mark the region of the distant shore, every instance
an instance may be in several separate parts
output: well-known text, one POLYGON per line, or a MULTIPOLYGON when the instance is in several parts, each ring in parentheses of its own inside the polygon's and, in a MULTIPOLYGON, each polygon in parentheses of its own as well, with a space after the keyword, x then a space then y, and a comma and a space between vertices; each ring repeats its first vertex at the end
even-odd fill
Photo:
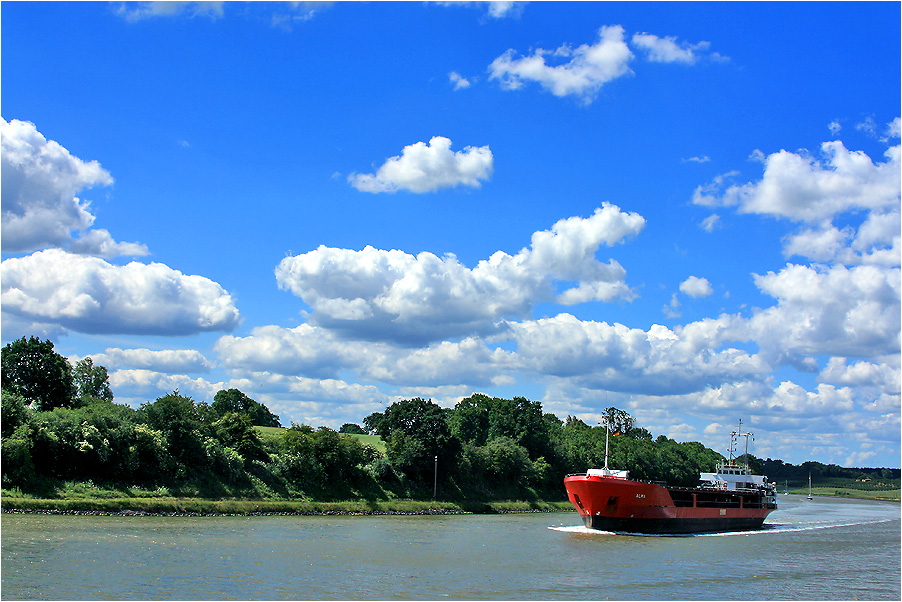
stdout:
POLYGON ((77 499, 33 498, 4 496, 0 501, 0 509, 4 513, 80 514, 126 516, 151 515, 176 516, 207 516, 226 515, 245 516, 268 515, 323 515, 327 516, 354 515, 423 515, 490 514, 566 511, 572 509, 572 504, 562 501, 526 501, 458 502, 410 500, 355 500, 339 502, 250 500, 215 500, 196 498, 129 498, 77 499))

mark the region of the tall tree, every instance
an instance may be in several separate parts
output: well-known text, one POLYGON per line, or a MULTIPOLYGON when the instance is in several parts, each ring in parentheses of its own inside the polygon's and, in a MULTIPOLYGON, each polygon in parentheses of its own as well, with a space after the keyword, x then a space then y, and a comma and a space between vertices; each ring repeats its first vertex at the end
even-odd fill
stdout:
POLYGON ((614 407, 609 407, 603 411, 602 415, 609 426, 612 433, 617 432, 623 434, 629 434, 635 426, 635 419, 628 413, 614 407))
POLYGON ((108 401, 113 401, 113 394, 109 384, 109 376, 106 368, 102 366, 94 366, 92 358, 87 357, 76 363, 74 371, 74 381, 77 391, 77 395, 82 398, 87 397, 92 397, 108 401))
POLYGON ((280 427, 279 417, 271 412, 266 406, 252 399, 238 389, 230 389, 217 391, 212 404, 212 408, 219 418, 230 412, 243 415, 250 419, 252 425, 258 426, 275 427, 280 427))
POLYGON ((455 465, 460 451, 460 441, 452 435, 446 412, 434 402, 417 398, 392 403, 386 410, 382 419, 377 426, 377 433, 385 441, 388 459, 408 475, 424 478, 432 474, 435 456, 443 466, 455 465))
POLYGON ((50 340, 43 341, 36 337, 22 338, 4 346, 2 353, 2 388, 17 394, 41 411, 51 410, 58 407, 71 407, 74 402, 76 390, 73 379, 71 367, 67 359, 54 351, 53 344, 50 340))

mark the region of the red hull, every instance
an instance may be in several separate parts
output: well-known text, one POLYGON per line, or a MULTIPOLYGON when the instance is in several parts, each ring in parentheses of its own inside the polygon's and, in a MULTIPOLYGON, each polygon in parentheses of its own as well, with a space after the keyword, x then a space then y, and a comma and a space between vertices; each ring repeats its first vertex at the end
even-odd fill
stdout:
POLYGON ((565 478, 564 482, 570 500, 581 516, 587 527, 602 530, 641 533, 692 533, 760 529, 765 518, 776 508, 775 504, 764 503, 763 493, 753 491, 728 492, 702 488, 686 489, 669 488, 649 483, 601 476, 573 475, 565 478), (674 502, 671 492, 679 492, 679 504, 674 502))

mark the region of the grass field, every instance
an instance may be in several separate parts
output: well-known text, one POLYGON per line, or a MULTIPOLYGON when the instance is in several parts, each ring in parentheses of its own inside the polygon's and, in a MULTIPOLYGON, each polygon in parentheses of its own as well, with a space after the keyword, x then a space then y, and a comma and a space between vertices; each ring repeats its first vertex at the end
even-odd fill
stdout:
POLYGON ((95 491, 96 496, 71 494, 58 498, 40 498, 4 490, 0 501, 3 511, 56 512, 179 514, 234 514, 243 515, 266 514, 307 514, 320 515, 343 514, 436 514, 525 512, 567 510, 572 508, 569 502, 551 501, 538 501, 456 502, 402 499, 388 500, 367 500, 363 499, 342 501, 225 499, 219 500, 177 497, 151 495, 139 495, 129 497, 113 497, 95 491))
MULTIPOLYGON (((353 437, 358 439, 363 443, 371 446, 383 453, 385 453, 385 444, 381 438, 377 435, 342 434, 342 436, 353 437)), ((266 436, 278 436, 287 429, 280 427, 269 427, 255 426, 254 428, 258 430, 262 434, 266 436)))

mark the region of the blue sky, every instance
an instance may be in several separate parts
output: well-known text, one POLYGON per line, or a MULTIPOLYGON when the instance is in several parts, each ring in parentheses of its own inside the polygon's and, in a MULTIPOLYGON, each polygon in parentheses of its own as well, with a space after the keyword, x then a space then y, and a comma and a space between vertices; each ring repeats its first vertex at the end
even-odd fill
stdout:
POLYGON ((238 387, 289 422, 333 426, 356 421, 398 399, 420 396, 449 407, 474 392, 539 400, 548 411, 597 423, 601 410, 611 405, 627 410, 655 435, 697 440, 725 453, 730 429, 741 419, 756 435, 754 453, 797 463, 810 459, 850 466, 900 466, 900 32, 898 3, 357 3, 2 3, 2 336, 4 344, 25 335, 49 337, 72 362, 88 355, 109 369, 115 400, 135 406, 174 390, 208 402, 219 389, 238 387))

